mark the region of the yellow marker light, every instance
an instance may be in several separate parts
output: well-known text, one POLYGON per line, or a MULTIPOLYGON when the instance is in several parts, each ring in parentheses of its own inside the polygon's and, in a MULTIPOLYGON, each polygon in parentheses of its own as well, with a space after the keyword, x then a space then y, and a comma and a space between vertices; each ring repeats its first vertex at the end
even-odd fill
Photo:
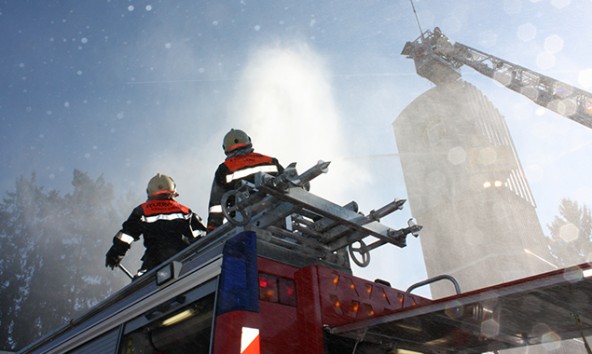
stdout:
POLYGON ((162 323, 163 326, 170 326, 185 320, 193 316, 194 314, 194 310, 192 309, 187 309, 164 320, 162 323))
POLYGON ((355 301, 352 301, 352 311, 356 313, 357 313, 359 309, 359 304, 360 306, 359 302, 355 301))
POLYGON ((370 304, 364 304, 363 303, 364 311, 368 316, 372 316, 375 315, 375 312, 373 308, 370 304))

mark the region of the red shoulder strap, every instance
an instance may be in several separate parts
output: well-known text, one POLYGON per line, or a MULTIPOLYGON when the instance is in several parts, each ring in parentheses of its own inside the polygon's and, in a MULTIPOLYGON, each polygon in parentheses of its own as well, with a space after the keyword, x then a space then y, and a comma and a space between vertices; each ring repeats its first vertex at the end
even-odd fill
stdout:
POLYGON ((243 168, 261 165, 268 165, 273 163, 273 159, 271 157, 257 153, 253 152, 248 154, 235 156, 227 159, 224 162, 230 172, 234 172, 243 168))

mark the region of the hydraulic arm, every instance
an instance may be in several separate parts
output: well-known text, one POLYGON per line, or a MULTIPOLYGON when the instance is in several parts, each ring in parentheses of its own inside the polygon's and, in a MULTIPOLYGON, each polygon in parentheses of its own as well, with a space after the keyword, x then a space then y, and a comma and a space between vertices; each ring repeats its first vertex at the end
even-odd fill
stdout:
POLYGON ((565 83, 494 56, 480 51, 460 43, 453 43, 436 27, 433 32, 426 31, 419 38, 412 42, 407 42, 401 53, 414 60, 417 73, 438 85, 444 84, 449 81, 459 79, 461 75, 459 70, 462 65, 467 65, 482 74, 499 82, 509 89, 521 94, 540 106, 545 107, 561 115, 592 129, 592 94, 565 83))

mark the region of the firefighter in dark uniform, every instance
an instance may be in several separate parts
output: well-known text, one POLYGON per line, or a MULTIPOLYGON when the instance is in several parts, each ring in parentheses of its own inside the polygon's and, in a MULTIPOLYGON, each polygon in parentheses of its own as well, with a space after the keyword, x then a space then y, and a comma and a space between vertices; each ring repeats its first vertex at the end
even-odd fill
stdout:
POLYGON ((240 181, 245 180, 250 182, 254 182, 254 175, 259 172, 263 172, 275 176, 279 175, 283 172, 283 168, 276 158, 254 152, 250 138, 244 131, 236 129, 231 129, 225 136, 223 140, 223 148, 226 158, 224 162, 220 164, 216 170, 212 186, 209 204, 209 214, 207 224, 208 233, 224 223, 224 216, 222 212, 221 200, 224 193, 233 189, 240 181))
POLYGON ((201 218, 187 207, 174 200, 178 195, 173 178, 159 173, 149 181, 147 189, 148 200, 135 208, 127 220, 122 225, 122 229, 113 237, 113 244, 106 255, 106 266, 113 268, 118 266, 133 241, 137 241, 142 234, 144 238, 145 253, 142 259, 143 263, 139 274, 148 271, 174 255, 197 239, 196 236, 201 236, 199 231, 206 231, 201 218))

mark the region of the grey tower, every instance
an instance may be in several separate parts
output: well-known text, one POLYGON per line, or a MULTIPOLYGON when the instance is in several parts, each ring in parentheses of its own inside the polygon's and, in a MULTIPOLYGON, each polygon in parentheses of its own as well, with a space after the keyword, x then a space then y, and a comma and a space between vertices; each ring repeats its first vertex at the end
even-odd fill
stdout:
MULTIPOLYGON (((535 204, 518 158, 504 119, 490 101, 474 86, 460 80, 432 88, 412 102, 397 118, 393 124, 408 194, 410 208, 418 223, 424 226, 420 237, 428 276, 447 274, 457 279, 464 292, 548 271, 553 269, 545 259, 549 259, 545 239, 535 211, 535 204)), ((454 294, 452 285, 445 282, 438 282, 431 285, 432 296, 436 298, 454 294)))

